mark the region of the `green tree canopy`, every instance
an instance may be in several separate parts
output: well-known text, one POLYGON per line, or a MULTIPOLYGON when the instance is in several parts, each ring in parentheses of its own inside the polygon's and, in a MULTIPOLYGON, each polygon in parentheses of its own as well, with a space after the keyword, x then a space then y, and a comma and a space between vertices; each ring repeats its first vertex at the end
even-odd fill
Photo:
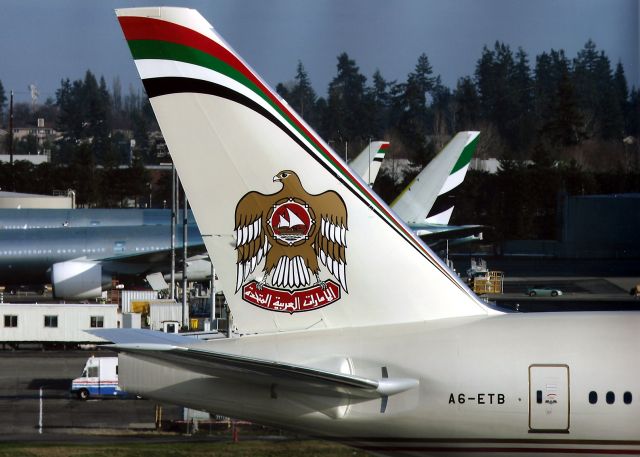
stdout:
POLYGON ((345 53, 338 55, 337 74, 329 84, 326 116, 324 122, 324 131, 328 133, 328 140, 339 144, 350 140, 356 144, 363 141, 363 132, 369 130, 371 114, 366 112, 364 104, 366 89, 366 77, 360 73, 359 66, 345 53))

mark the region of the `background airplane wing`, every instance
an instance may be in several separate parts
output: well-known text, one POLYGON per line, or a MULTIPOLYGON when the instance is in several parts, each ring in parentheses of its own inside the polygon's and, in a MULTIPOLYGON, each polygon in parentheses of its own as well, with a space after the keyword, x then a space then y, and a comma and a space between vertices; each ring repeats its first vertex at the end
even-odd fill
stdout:
POLYGON ((480 225, 463 225, 459 226, 447 225, 427 224, 423 226, 417 225, 412 227, 412 228, 420 238, 427 242, 442 241, 448 239, 452 239, 469 236, 477 235, 488 226, 480 225))
MULTIPOLYGON (((102 265, 105 272, 125 275, 129 274, 134 275, 148 274, 157 272, 166 273, 170 271, 171 252, 169 248, 146 252, 138 252, 120 256, 100 259, 102 265)), ((188 262, 200 257, 207 252, 203 244, 196 246, 190 246, 188 250, 189 255, 188 262)), ((181 252, 182 248, 178 246, 177 250, 176 269, 181 271, 182 265, 181 252)))

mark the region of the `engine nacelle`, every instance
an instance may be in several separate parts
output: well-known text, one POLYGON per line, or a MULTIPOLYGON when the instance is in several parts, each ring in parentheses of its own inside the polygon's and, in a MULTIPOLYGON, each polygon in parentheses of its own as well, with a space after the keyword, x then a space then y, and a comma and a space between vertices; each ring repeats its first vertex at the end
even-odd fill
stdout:
POLYGON ((86 261, 67 261, 57 263, 52 266, 51 273, 51 281, 53 288, 53 294, 56 298, 73 299, 87 299, 100 297, 103 289, 111 286, 111 277, 102 273, 102 267, 99 263, 86 261))

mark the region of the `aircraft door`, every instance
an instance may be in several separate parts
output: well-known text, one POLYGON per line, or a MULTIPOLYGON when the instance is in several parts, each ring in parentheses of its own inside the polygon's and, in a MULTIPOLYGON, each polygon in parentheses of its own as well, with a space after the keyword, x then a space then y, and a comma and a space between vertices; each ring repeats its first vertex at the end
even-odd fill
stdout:
POLYGON ((533 433, 537 432, 568 433, 570 424, 569 417, 570 406, 569 369, 568 365, 530 365, 529 370, 529 431, 533 433))

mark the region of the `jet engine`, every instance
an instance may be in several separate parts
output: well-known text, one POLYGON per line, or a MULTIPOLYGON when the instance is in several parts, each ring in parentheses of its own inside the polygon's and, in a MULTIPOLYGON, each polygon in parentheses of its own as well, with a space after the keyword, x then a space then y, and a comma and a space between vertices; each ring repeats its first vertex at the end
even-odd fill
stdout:
POLYGON ((53 294, 56 298, 75 299, 87 299, 100 297, 103 289, 111 286, 111 277, 103 273, 102 267, 99 263, 87 261, 67 261, 56 263, 52 266, 51 273, 51 281, 53 288, 53 294))

